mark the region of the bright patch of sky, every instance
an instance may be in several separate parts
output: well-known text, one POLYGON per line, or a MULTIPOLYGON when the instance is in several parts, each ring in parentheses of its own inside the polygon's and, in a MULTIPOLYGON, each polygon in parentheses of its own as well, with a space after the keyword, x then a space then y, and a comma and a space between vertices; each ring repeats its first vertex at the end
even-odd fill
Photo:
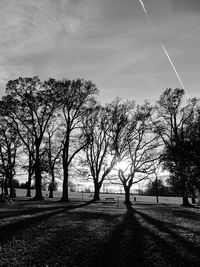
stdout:
POLYGON ((127 99, 133 99, 140 103, 146 98, 152 101, 156 100, 165 89, 180 87, 180 83, 160 45, 162 40, 184 84, 189 97, 199 96, 200 73, 200 0, 143 0, 144 4, 154 26, 149 24, 141 7, 139 0, 6 0, 0 0, 0 72, 1 94, 3 94, 5 85, 8 80, 23 76, 39 75, 41 79, 56 78, 83 78, 92 80, 96 84, 100 91, 99 99, 104 103, 113 99, 117 96, 127 99))

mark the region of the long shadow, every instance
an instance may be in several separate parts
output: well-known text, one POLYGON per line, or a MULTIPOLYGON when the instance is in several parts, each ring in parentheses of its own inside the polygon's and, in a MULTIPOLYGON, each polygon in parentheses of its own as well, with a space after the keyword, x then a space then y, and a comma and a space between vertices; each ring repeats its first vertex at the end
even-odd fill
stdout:
MULTIPOLYGON (((0 242, 2 243, 4 242, 12 236, 21 231, 24 230, 32 225, 40 222, 48 218, 67 211, 83 207, 91 204, 93 202, 89 201, 82 204, 76 205, 70 205, 62 207, 56 207, 47 209, 45 208, 39 208, 32 213, 30 209, 29 213, 25 213, 24 215, 32 215, 35 213, 39 213, 38 215, 26 218, 20 219, 18 221, 9 223, 0 227, 0 242), (40 213, 45 212, 45 215, 40 213)), ((22 213, 21 216, 23 215, 22 213)))
POLYGON ((31 215, 42 212, 50 211, 55 210, 59 208, 63 208, 67 207, 63 205, 61 206, 56 207, 40 208, 42 207, 35 208, 31 208, 31 210, 27 208, 28 209, 19 209, 14 211, 12 210, 13 211, 8 211, 2 214, 0 214, 0 219, 8 218, 13 217, 19 217, 25 215, 31 215))
MULTIPOLYGON (((80 209, 73 212, 62 213, 61 217, 55 218, 53 227, 49 229, 45 228, 43 240, 37 244, 33 244, 34 247, 37 246, 37 249, 33 249, 30 254, 24 251, 23 257, 20 262, 22 266, 88 266, 87 262, 88 262, 87 254, 90 254, 90 248, 94 248, 93 244, 88 244, 87 240, 89 234, 89 240, 94 242, 95 238, 94 233, 90 233, 87 227, 94 223, 95 226, 98 221, 103 224, 106 223, 112 223, 119 215, 119 213, 113 214, 106 213, 97 211, 92 209, 90 210, 86 209, 85 212, 80 209), (79 250, 80 247, 83 250, 79 250), (85 259, 85 265, 83 259, 85 259), (50 231, 48 234, 48 229, 50 231), (69 218, 69 221, 66 219, 69 218)), ((37 234, 38 229, 33 229, 30 233, 34 235, 37 234)), ((51 226, 51 221, 49 223, 51 226)))
MULTIPOLYGON (((137 205, 135 208, 128 206, 125 214, 121 222, 115 226, 116 223, 115 218, 121 216, 118 212, 114 215, 107 213, 96 211, 95 208, 91 212, 79 210, 73 213, 74 222, 85 222, 94 223, 100 220, 105 220, 105 226, 111 224, 113 229, 110 233, 106 234, 104 240, 94 237, 96 236, 88 237, 84 227, 81 223, 61 227, 55 234, 48 243, 42 245, 31 257, 33 266, 41 266, 42 260, 46 263, 50 263, 50 266, 64 266, 113 267, 111 266, 120 267, 124 266, 128 267, 139 266, 137 267, 148 266, 177 266, 198 266, 198 259, 200 254, 200 250, 186 239, 178 234, 175 229, 171 230, 173 224, 163 222, 137 210, 137 205), (79 238, 83 235, 87 237, 81 242, 86 242, 79 245, 79 238), (153 231, 152 226, 158 229, 158 231, 153 231), (144 223, 140 223, 140 218, 144 223), (184 254, 182 250, 188 252, 184 254), (58 263, 61 265, 56 265, 58 263)), ((39 215, 34 216, 30 218, 25 218, 17 222, 0 227, 0 243, 4 243, 12 236, 19 233, 24 233, 26 228, 32 227, 32 225, 37 224, 44 220, 56 215, 92 204, 93 200, 81 204, 44 208, 38 208, 39 215), (40 213, 45 212, 45 214, 40 213)), ((31 266, 27 259, 27 266, 31 266)), ((32 215, 37 213, 36 208, 32 215)))
POLYGON ((153 218, 134 209, 130 206, 127 207, 127 212, 121 224, 116 227, 109 237, 98 251, 103 251, 99 255, 95 255, 95 259, 90 266, 128 266, 168 266, 198 266, 199 260, 198 254, 199 256, 200 251, 196 252, 196 247, 192 245, 192 243, 183 238, 169 229, 160 221, 153 218), (138 214, 142 218, 147 221, 148 225, 144 226, 140 224, 137 218, 138 214), (166 233, 173 238, 175 242, 177 242, 176 246, 167 239, 166 234, 163 238, 162 232, 166 233), (149 225, 153 225, 157 227, 159 231, 157 232, 153 231, 149 225), (187 253, 183 255, 181 249, 186 248, 187 253), (127 233, 127 237, 125 240, 124 237, 127 233))
POLYGON ((166 227, 173 228, 173 230, 176 230, 174 231, 179 230, 188 231, 193 234, 200 236, 200 232, 198 230, 190 229, 189 227, 185 227, 180 225, 175 225, 174 223, 166 222, 165 223, 166 227))
MULTIPOLYGON (((199 210, 195 207, 190 208, 186 208, 176 205, 178 206, 173 205, 169 205, 162 203, 164 204, 157 204, 156 211, 157 212, 162 212, 164 206, 164 213, 166 210, 166 208, 173 214, 177 217, 177 216, 181 218, 191 219, 193 220, 200 221, 200 213, 195 212, 195 210, 199 210)), ((142 206, 141 204, 140 206, 142 206)))
MULTIPOLYGON (((156 204, 156 203, 152 205, 153 204, 143 203, 137 203, 133 205, 135 208, 140 207, 144 207, 143 211, 144 210, 146 210, 145 206, 150 205, 152 206, 152 210, 156 212, 156 213, 165 214, 167 210, 168 211, 175 217, 177 217, 189 220, 194 220, 198 222, 200 221, 200 214, 199 212, 195 212, 195 208, 190 209, 186 209, 182 207, 173 205, 161 204, 156 204)), ((149 207, 148 208, 149 210, 149 207)))
POLYGON ((143 230, 141 226, 138 222, 132 209, 128 209, 121 223, 117 225, 104 242, 98 248, 98 254, 92 255, 89 266, 93 266, 97 267, 104 266, 106 267, 111 266, 144 266, 143 247, 143 230))
POLYGON ((191 210, 186 210, 183 208, 179 210, 175 209, 177 210, 173 210, 172 208, 172 214, 174 214, 179 217, 181 218, 190 219, 198 221, 200 221, 200 214, 193 211, 194 210, 189 211, 191 210))
POLYGON ((197 264, 199 260, 200 248, 195 247, 192 243, 185 238, 181 236, 176 232, 171 230, 166 226, 164 222, 156 219, 135 209, 134 210, 136 214, 137 214, 146 221, 149 225, 153 225, 154 226, 158 229, 160 233, 166 233, 173 241, 171 244, 170 240, 165 239, 167 238, 162 238, 157 235, 147 227, 145 227, 146 229, 155 241, 161 245, 160 247, 163 251, 169 255, 170 255, 170 260, 175 264, 175 261, 176 263, 181 265, 175 265, 177 266, 198 266, 195 264, 197 264), (182 252, 186 251, 184 256, 183 257, 182 252))
POLYGON ((116 224, 117 217, 121 217, 122 213, 111 214, 97 211, 85 212, 80 211, 73 213, 73 220, 80 223, 68 226, 64 226, 56 232, 56 235, 51 237, 46 246, 42 244, 38 251, 32 254, 31 263, 40 265, 42 261, 49 266, 71 266, 104 267, 113 266, 117 267, 126 266, 144 266, 142 229, 135 217, 133 210, 128 210, 120 223, 116 225, 111 233, 106 233, 106 226, 109 229, 116 224), (94 226, 94 230, 92 232, 87 229, 87 225, 94 226), (97 225, 99 225, 100 229, 96 229, 97 225), (95 234, 96 230, 99 234, 95 234), (101 229, 102 226, 105 229, 101 229))
MULTIPOLYGON (((14 211, 13 209, 9 210, 0 212, 0 219, 2 219, 12 217, 16 217, 24 215, 30 215, 42 212, 48 211, 55 210, 59 208, 63 208, 72 207, 72 203, 68 203, 52 202, 45 203, 51 206, 52 207, 45 207, 46 205, 43 207, 43 203, 42 202, 42 206, 35 207, 31 207, 24 204, 24 206, 13 207, 16 209, 14 211), (52 205, 56 205, 54 206, 53 207, 52 205), (68 205, 67 207, 65 206, 68 205)), ((81 207, 86 206, 92 203, 92 201, 89 201, 82 204, 78 204, 78 207, 81 207)), ((73 204, 73 208, 77 206, 77 201, 76 204, 73 204)))
MULTIPOLYGON (((53 236, 46 247, 44 247, 43 243, 38 251, 42 250, 42 254, 37 252, 33 255, 32 262, 40 265, 42 261, 38 262, 38 258, 43 258, 43 262, 47 263, 48 266, 81 266, 94 267, 98 266, 96 263, 96 259, 91 263, 91 258, 94 253, 92 252, 96 251, 96 245, 98 241, 95 236, 95 233, 88 232, 86 225, 96 224, 99 221, 104 221, 107 223, 111 223, 119 215, 112 215, 103 213, 95 212, 90 212, 86 211, 83 218, 83 212, 76 212, 74 220, 77 222, 82 221, 78 225, 73 223, 69 226, 63 228, 56 232, 56 236, 53 236)), ((98 265, 103 267, 106 265, 98 265)))

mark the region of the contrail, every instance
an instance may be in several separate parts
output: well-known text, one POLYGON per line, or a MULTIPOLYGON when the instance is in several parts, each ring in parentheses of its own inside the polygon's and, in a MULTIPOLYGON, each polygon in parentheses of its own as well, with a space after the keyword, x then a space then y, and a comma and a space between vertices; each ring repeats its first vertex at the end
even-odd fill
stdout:
POLYGON ((180 83, 183 88, 184 89, 185 89, 182 81, 173 63, 167 51, 162 42, 161 41, 161 45, 169 61, 170 62, 173 69, 176 74, 177 77, 180 83))
POLYGON ((153 25, 149 16, 146 9, 144 4, 142 0, 139 0, 140 3, 142 7, 147 19, 149 23, 149 24, 153 26, 153 25))
MULTIPOLYGON (((178 79, 180 83, 183 88, 184 89, 185 89, 182 81, 179 74, 178 73, 176 69, 174 64, 173 63, 165 47, 162 42, 160 42, 161 46, 169 61, 178 79)), ((142 0, 139 0, 140 3, 144 12, 149 23, 153 28, 155 27, 152 22, 148 14, 144 4, 142 0)))

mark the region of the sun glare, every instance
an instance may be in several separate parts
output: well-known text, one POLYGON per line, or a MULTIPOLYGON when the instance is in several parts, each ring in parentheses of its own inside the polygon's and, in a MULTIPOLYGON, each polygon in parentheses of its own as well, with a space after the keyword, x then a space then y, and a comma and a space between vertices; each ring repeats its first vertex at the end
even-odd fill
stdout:
POLYGON ((125 171, 129 165, 130 163, 126 161, 121 161, 117 163, 116 168, 118 169, 122 169, 120 170, 125 171))

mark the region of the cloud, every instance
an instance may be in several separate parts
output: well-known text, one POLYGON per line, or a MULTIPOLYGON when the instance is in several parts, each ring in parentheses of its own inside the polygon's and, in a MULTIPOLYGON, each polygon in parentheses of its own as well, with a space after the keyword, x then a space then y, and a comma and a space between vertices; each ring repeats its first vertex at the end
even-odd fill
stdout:
POLYGON ((26 53, 35 53, 44 50, 44 51, 53 49, 56 44, 57 46, 58 38, 62 38, 62 35, 70 36, 79 33, 84 26, 86 21, 94 15, 96 7, 96 5, 91 5, 92 0, 83 0, 79 1, 67 0, 61 0, 57 1, 53 0, 9 0, 0 2, 0 22, 1 26, 0 31, 0 50, 4 56, 9 55, 13 53, 22 55, 26 53))
POLYGON ((35 72, 35 67, 39 65, 35 63, 34 57, 41 56, 41 60, 37 60, 40 62, 47 57, 51 57, 51 54, 58 49, 64 39, 64 41, 66 46, 75 35, 79 35, 90 19, 93 19, 98 12, 99 8, 98 2, 95 0, 57 0, 59 1, 51 0, 1 0, 0 3, 0 56, 0 80, 3 81, 10 78, 13 78, 15 72, 17 74, 31 73, 35 72))
POLYGON ((172 9, 173 10, 177 12, 200 12, 200 1, 198 0, 168 0, 172 9))

